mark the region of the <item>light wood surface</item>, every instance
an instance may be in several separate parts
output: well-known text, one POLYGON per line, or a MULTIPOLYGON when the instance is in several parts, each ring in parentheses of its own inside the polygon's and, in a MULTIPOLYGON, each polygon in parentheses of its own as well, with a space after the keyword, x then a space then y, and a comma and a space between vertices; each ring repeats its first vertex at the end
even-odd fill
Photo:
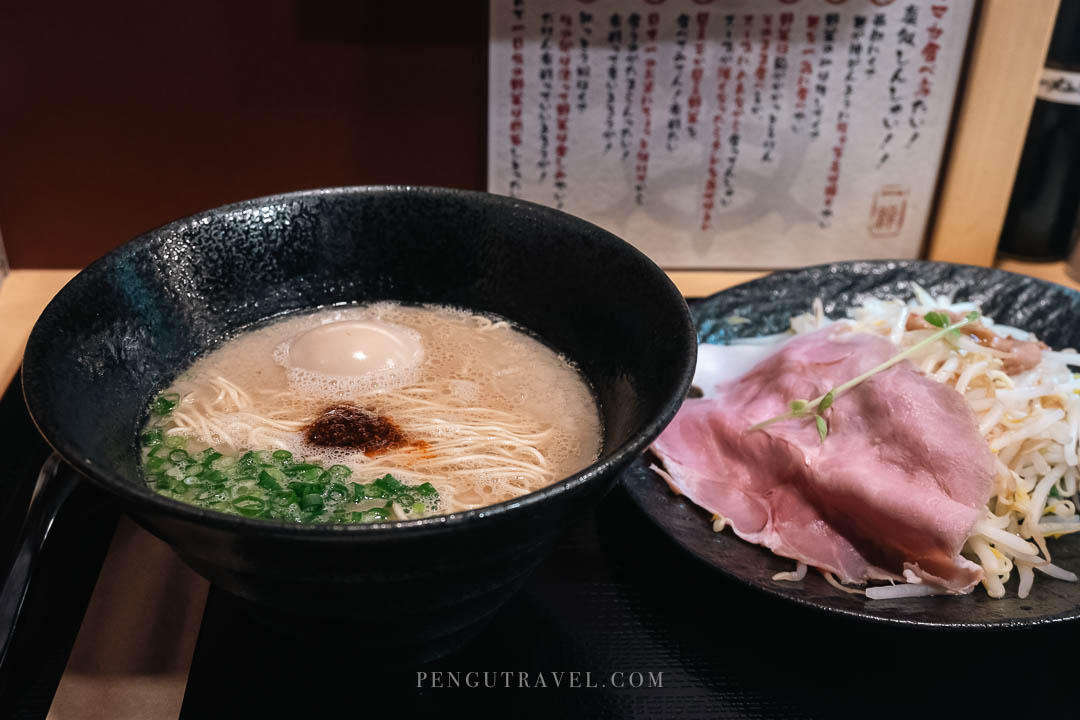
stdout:
POLYGON ((1065 263, 1059 262, 1046 263, 1028 262, 1016 260, 1002 259, 997 262, 996 267, 1005 270, 1038 278, 1076 289, 1080 289, 1080 282, 1067 273, 1065 263))
POLYGON ((1035 93, 1052 31, 1059 0, 983 0, 977 29, 944 176, 937 214, 930 239, 929 259, 989 266, 993 263, 1035 98, 1035 93))
POLYGON ((768 271, 753 271, 741 270, 739 271, 669 271, 667 274, 685 297, 706 297, 722 290, 767 275, 768 271))
MULTIPOLYGON (((0 388, 6 388, 18 369, 27 337, 39 314, 60 288, 76 274, 77 270, 63 269, 59 270, 14 270, 0 285, 0 388)), ((724 289, 766 275, 766 271, 672 271, 667 274, 686 297, 704 297, 724 289)), ((1063 263, 1040 264, 1004 260, 998 266, 1013 271, 1031 275, 1079 289, 1079 285, 1065 274, 1063 263)))
MULTIPOLYGON (((0 389, 5 388, 14 376, 21 361, 23 350, 31 329, 39 314, 62 286, 76 274, 77 270, 63 269, 59 270, 14 270, 0 285, 0 389)), ((687 297, 703 297, 729 287, 764 275, 766 271, 687 271, 668 273, 679 289, 687 297)))
POLYGON ((18 369, 29 333, 38 316, 54 295, 76 274, 77 270, 63 269, 59 270, 15 270, 0 283, 0 388, 6 388, 18 369))

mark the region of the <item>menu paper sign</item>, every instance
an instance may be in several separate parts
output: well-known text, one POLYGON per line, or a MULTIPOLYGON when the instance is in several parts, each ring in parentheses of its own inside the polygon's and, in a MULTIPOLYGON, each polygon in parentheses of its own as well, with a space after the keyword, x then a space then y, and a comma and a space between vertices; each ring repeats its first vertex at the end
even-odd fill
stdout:
POLYGON ((631 242, 665 268, 786 267, 847 259, 917 257, 923 243, 975 0, 491 0, 489 81, 488 190, 548 205, 590 220, 631 242))

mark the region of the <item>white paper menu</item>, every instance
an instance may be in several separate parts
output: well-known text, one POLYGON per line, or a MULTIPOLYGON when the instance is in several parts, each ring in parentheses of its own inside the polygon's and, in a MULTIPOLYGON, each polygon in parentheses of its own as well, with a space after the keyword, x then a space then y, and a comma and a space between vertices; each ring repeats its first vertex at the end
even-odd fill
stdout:
POLYGON ((491 0, 488 145, 488 190, 560 208, 587 219, 629 240, 665 268, 786 267, 844 259, 916 257, 921 250, 954 101, 975 0, 491 0))

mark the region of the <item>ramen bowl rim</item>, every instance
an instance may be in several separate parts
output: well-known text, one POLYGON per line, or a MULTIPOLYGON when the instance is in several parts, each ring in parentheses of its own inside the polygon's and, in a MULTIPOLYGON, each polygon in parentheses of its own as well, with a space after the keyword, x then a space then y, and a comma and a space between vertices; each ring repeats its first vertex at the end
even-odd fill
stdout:
POLYGON ((410 520, 376 523, 299 523, 246 517, 203 508, 161 495, 147 486, 138 486, 111 473, 87 458, 83 459, 60 431, 55 439, 39 422, 27 383, 41 383, 32 364, 23 363, 22 388, 31 419, 44 439, 63 460, 138 513, 144 510, 210 528, 239 532, 247 536, 288 537, 310 541, 334 541, 346 538, 379 540, 451 532, 455 528, 502 519, 509 520, 565 493, 574 493, 628 466, 675 416, 692 381, 697 347, 696 333, 686 301, 666 273, 636 247, 591 222, 547 206, 492 193, 418 185, 361 185, 302 190, 253 198, 197 212, 145 232, 110 251, 75 275, 54 297, 35 324, 27 344, 27 356, 46 339, 41 337, 41 320, 73 288, 134 245, 142 245, 208 217, 217 216, 266 205, 327 195, 399 195, 422 194, 437 198, 447 196, 471 203, 493 203, 510 211, 546 215, 547 222, 569 223, 595 234, 633 256, 648 276, 681 312, 685 348, 672 350, 674 387, 661 402, 661 411, 611 451, 602 450, 599 458, 581 470, 533 492, 511 500, 463 511, 410 520))

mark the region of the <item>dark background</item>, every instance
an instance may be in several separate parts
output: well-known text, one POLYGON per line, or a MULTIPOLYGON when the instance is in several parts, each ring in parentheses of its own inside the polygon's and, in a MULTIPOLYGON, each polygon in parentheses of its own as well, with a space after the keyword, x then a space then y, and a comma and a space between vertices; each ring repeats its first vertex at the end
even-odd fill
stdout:
POLYGON ((307 188, 363 184, 422 184, 481 189, 485 182, 487 1, 411 2, 388 0, 190 0, 165 4, 118 0, 106 3, 36 0, 0 0, 0 228, 12 267, 80 267, 143 231, 201 210, 252 197, 307 188))

